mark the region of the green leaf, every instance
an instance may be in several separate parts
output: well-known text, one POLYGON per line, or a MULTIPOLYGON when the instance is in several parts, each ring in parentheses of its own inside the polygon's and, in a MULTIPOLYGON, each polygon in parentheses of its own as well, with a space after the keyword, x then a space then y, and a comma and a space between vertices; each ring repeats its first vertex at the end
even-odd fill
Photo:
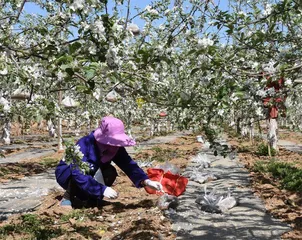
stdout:
POLYGON ((87 84, 89 85, 90 90, 94 90, 95 86, 95 81, 93 80, 88 80, 87 84))
POLYGON ((82 45, 80 44, 82 43, 76 42, 75 42, 70 45, 69 46, 69 53, 71 54, 75 53, 78 49, 80 49, 82 45))
POLYGON ((73 76, 74 72, 72 68, 69 67, 64 70, 66 71, 68 75, 73 76))
POLYGON ((76 88, 77 91, 80 92, 85 92, 87 89, 88 88, 84 85, 77 85, 76 88))
POLYGON ((238 91, 234 93, 236 94, 235 95, 238 97, 242 97, 246 94, 242 91, 238 91))
POLYGON ((192 70, 190 74, 191 76, 200 70, 200 68, 196 68, 192 70))
POLYGON ((69 63, 73 61, 73 57, 69 55, 64 55, 60 57, 56 60, 56 61, 58 65, 63 64, 69 63))
POLYGON ((93 69, 88 69, 86 72, 86 78, 90 79, 94 77, 95 75, 95 70, 93 69))

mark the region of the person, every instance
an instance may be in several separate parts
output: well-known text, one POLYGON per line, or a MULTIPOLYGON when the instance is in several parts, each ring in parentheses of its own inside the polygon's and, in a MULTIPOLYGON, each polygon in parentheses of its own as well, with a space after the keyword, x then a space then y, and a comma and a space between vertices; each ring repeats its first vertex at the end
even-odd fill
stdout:
POLYGON ((103 198, 114 199, 118 197, 118 193, 111 187, 117 176, 116 168, 110 163, 114 162, 130 179, 137 188, 139 188, 147 186, 158 191, 162 191, 162 186, 159 182, 150 180, 147 175, 128 154, 124 147, 136 145, 135 141, 125 134, 124 124, 119 118, 108 116, 101 119, 100 126, 94 131, 78 140, 77 144, 80 148, 83 155, 82 161, 88 163, 89 169, 89 173, 85 173, 80 169, 72 164, 68 164, 63 160, 60 161, 56 168, 55 172, 56 180, 61 187, 66 190, 60 203, 61 206, 72 208, 75 200, 77 199, 83 202, 91 200, 97 202, 103 198))

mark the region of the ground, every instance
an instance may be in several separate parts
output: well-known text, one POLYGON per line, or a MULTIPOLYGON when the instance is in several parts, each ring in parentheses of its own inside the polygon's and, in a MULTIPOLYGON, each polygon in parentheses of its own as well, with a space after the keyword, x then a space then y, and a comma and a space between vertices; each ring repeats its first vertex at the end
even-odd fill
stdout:
MULTIPOLYGON (((281 184, 278 178, 274 178, 271 174, 256 171, 255 164, 262 162, 266 163, 274 161, 287 163, 291 164, 301 170, 302 170, 302 154, 289 151, 281 147, 278 154, 274 157, 262 156, 257 153, 257 143, 253 142, 249 142, 245 140, 232 138, 230 140, 231 144, 239 149, 239 159, 250 172, 250 175, 252 179, 252 190, 264 201, 267 211, 277 218, 290 224, 293 230, 282 235, 282 239, 302 239, 302 187, 300 187, 300 191, 289 191, 281 187, 281 184)), ((280 134, 280 139, 291 141, 297 143, 301 143, 302 135, 299 133, 285 131, 280 134)))
MULTIPOLYGON (((69 211, 58 206, 63 191, 55 191, 45 197, 42 206, 31 214, 17 215, 0 224, 0 238, 5 239, 80 239, 163 239, 168 240, 176 238, 171 229, 171 223, 157 206, 159 196, 147 194, 144 189, 136 189, 122 172, 119 172, 119 176, 113 188, 119 192, 119 199, 104 201, 100 207, 82 208, 69 211)), ((283 239, 301 239, 302 233, 302 198, 301 193, 282 189, 280 182, 269 174, 254 171, 257 160, 267 162, 273 160, 267 156, 260 156, 255 148, 257 144, 248 142, 248 140, 233 137, 229 139, 232 145, 238 149, 240 160, 251 173, 252 180, 251 187, 264 201, 268 211, 278 218, 292 225, 293 231, 284 234, 283 239)), ((154 160, 153 166, 163 163, 167 160, 184 170, 192 155, 196 154, 201 145, 196 140, 195 135, 178 138, 172 143, 158 145, 149 150, 143 150, 133 158, 139 160, 154 160)), ((301 154, 291 152, 281 148, 276 158, 282 161, 293 163, 297 168, 302 169, 302 158, 301 154)), ((24 176, 25 172, 15 164, 11 170, 15 173, 8 173, 1 177, 3 181, 12 177, 16 178, 24 176)), ((283 133, 282 139, 290 140, 295 139, 298 143, 300 135, 293 133, 283 133)), ((25 163, 33 169, 38 169, 42 171, 40 164, 36 160, 36 163, 25 163)), ((59 154, 53 158, 60 158, 59 154)))

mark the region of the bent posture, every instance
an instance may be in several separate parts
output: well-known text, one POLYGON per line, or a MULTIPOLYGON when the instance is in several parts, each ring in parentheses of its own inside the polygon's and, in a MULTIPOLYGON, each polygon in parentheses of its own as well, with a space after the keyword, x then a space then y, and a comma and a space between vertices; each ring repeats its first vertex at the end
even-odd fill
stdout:
POLYGON ((118 193, 111 187, 117 176, 117 170, 110 164, 113 162, 126 174, 137 188, 147 186, 160 191, 162 190, 162 185, 158 182, 149 180, 146 174, 128 154, 125 147, 135 145, 135 141, 125 134, 123 122, 119 119, 110 116, 102 118, 99 128, 92 132, 87 136, 83 137, 77 142, 83 155, 82 161, 88 163, 89 167, 89 173, 85 173, 73 164, 68 164, 62 159, 55 170, 56 179, 60 186, 66 190, 61 202, 61 206, 71 207, 74 199, 76 198, 82 201, 93 200, 100 200, 104 197, 113 199, 118 197, 118 193))

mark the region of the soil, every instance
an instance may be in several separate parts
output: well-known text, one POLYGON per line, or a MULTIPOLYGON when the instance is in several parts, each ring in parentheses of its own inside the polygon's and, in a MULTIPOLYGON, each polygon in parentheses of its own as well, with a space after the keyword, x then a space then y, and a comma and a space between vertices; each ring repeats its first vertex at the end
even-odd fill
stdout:
MULTIPOLYGON (((35 211, 31 213, 36 218, 30 219, 27 214, 13 216, 4 222, 0 223, 0 238, 5 239, 56 239, 60 240, 67 239, 143 239, 160 239, 170 240, 175 239, 175 235, 171 230, 171 223, 157 206, 159 196, 149 194, 143 189, 137 189, 123 173, 119 171, 119 176, 113 187, 119 194, 119 199, 103 201, 101 205, 71 210, 58 206, 64 191, 55 191, 45 197, 42 205, 35 211)), ((271 214, 292 225, 293 230, 284 234, 282 239, 302 239, 302 193, 288 191, 281 188, 278 180, 269 175, 253 171, 254 164, 258 161, 271 161, 269 157, 256 155, 255 143, 251 143, 244 139, 233 138, 229 140, 233 146, 240 150, 238 155, 240 160, 249 171, 252 179, 251 187, 263 200, 267 209, 271 214)), ((153 166, 163 164, 166 160, 183 170, 190 158, 198 152, 200 145, 196 140, 196 135, 179 138, 172 143, 157 145, 149 150, 144 150, 134 156, 134 160, 154 161, 153 166)), ((276 158, 294 164, 302 170, 302 155, 281 148, 276 158)), ((287 140, 298 139, 302 135, 288 132, 282 132, 281 139, 287 140)), ((22 172, 19 177, 25 176, 22 172)))

